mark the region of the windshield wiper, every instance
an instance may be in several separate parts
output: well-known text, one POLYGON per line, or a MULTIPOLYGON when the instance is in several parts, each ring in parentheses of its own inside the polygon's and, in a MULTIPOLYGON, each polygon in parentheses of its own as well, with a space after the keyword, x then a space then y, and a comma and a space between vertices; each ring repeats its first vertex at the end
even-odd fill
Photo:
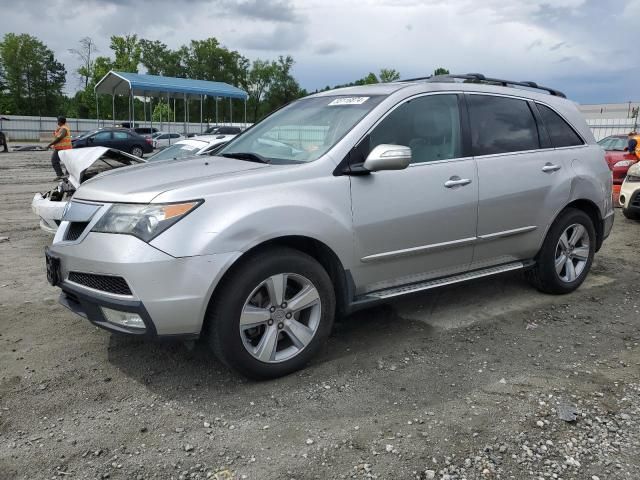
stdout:
POLYGON ((266 164, 270 164, 271 160, 258 154, 249 152, 234 152, 232 153, 223 153, 221 156, 228 158, 232 158, 249 161, 266 164))

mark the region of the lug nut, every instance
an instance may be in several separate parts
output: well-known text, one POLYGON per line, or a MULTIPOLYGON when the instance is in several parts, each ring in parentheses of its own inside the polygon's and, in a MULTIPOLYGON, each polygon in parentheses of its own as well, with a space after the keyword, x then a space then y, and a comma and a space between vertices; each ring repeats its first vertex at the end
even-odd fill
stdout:
POLYGON ((286 314, 286 318, 289 319, 293 316, 292 315, 290 312, 286 314))
POLYGON ((283 329, 284 325, 281 321, 279 324, 278 322, 278 329, 283 329))
POLYGON ((271 306, 273 307, 269 307, 271 308, 269 309, 271 313, 274 313, 276 311, 276 307, 275 306, 271 306))
POLYGON ((269 326, 273 325, 274 321, 271 319, 269 319, 267 323, 269 326))
POLYGON ((287 303, 285 302, 283 302, 281 306, 282 309, 283 307, 283 309, 287 307, 287 303))

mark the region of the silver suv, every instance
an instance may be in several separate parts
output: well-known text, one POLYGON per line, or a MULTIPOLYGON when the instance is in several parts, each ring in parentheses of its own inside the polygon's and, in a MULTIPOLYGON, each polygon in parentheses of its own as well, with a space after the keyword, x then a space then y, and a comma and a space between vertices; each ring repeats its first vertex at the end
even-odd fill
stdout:
POLYGON ((575 290, 585 280, 594 256, 613 227, 612 179, 602 151, 577 109, 561 92, 529 82, 511 82, 470 74, 347 88, 315 94, 287 105, 231 141, 216 157, 200 157, 116 169, 80 185, 46 254, 49 281, 63 290, 59 302, 97 325, 113 332, 151 337, 204 338, 220 361, 253 378, 277 377, 301 368, 317 353, 329 335, 335 317, 399 296, 471 279, 523 269, 534 286, 545 293, 562 294, 575 290))

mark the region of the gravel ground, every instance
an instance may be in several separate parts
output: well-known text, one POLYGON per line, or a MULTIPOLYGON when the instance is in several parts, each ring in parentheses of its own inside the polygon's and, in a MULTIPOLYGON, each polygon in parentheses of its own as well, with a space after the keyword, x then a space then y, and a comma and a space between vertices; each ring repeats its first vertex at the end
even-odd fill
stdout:
POLYGON ((422 294, 352 316, 338 324, 326 350, 304 371, 275 381, 254 383, 227 372, 200 344, 191 349, 182 344, 152 343, 107 334, 57 304, 58 291, 45 283, 43 249, 52 239, 40 231, 29 207, 34 192, 49 189, 53 175, 46 152, 0 154, 0 472, 0 478, 223 479, 556 479, 640 479, 640 349, 639 312, 640 258, 637 254, 640 225, 617 216, 613 234, 599 253, 587 282, 575 294, 559 297, 543 295, 531 289, 519 275, 507 275, 422 294))

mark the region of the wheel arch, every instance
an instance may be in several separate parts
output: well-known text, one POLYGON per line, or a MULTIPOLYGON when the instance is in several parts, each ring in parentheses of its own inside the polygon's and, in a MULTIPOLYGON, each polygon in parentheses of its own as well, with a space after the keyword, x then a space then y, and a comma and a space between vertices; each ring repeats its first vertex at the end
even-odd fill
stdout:
POLYGON ((576 209, 584 212, 589 216, 593 223, 596 234, 596 247, 595 245, 596 252, 601 248, 604 238, 604 230, 601 212, 597 205, 592 200, 582 198, 574 200, 569 203, 561 210, 557 214, 547 228, 543 241, 551 227, 563 212, 570 208, 576 209))
MULTIPOLYGON (((206 310, 210 309, 213 304, 216 293, 225 281, 248 257, 275 247, 286 247, 306 254, 314 259, 325 269, 333 284, 336 302, 336 316, 338 317, 346 313, 351 300, 350 296, 353 291, 353 282, 348 271, 344 267, 337 254, 325 243, 312 237, 301 235, 286 235, 266 240, 245 251, 230 264, 222 275, 210 294, 206 310)), ((207 328, 206 322, 207 312, 204 313, 203 329, 207 328)))

